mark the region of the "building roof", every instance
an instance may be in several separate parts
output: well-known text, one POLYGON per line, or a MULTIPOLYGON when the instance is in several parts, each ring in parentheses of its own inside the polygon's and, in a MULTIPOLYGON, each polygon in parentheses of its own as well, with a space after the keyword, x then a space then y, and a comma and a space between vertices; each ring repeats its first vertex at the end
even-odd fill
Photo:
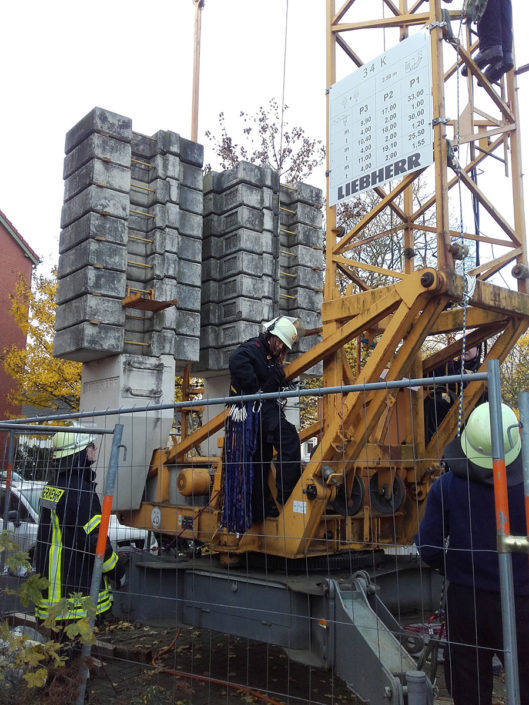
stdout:
POLYGON ((0 223, 11 236, 23 251, 25 255, 29 258, 34 266, 35 266, 41 262, 40 258, 24 239, 18 231, 1 210, 0 211, 0 223))

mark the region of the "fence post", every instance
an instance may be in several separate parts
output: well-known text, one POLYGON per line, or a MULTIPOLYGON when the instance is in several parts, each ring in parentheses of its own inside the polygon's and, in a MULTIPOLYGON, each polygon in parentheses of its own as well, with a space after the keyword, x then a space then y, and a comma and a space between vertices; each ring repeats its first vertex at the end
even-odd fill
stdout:
POLYGON ((489 378, 488 389, 490 414, 492 449, 494 490, 498 546, 498 553, 503 631, 504 662, 507 697, 507 705, 517 705, 520 701, 516 636, 514 593, 512 565, 512 554, 504 549, 501 538, 510 535, 510 529, 504 444, 503 437, 499 364, 498 360, 489 360, 486 365, 489 378))
MULTIPOLYGON (((14 460, 14 431, 10 430, 8 438, 8 460, 6 468, 5 494, 4 499, 4 510, 2 520, 2 531, 7 531, 8 527, 8 515, 10 502, 11 492, 12 471, 14 460)), ((5 565, 5 556, 6 552, 2 551, 0 555, 0 574, 3 574, 5 565)))
MULTIPOLYGON (((123 424, 115 424, 109 463, 109 468, 106 479, 98 537, 92 575, 90 595, 95 607, 97 606, 99 592, 101 581, 105 550, 108 533, 108 527, 117 473, 118 462, 123 430, 123 424)), ((83 644, 81 655, 81 668, 80 672, 81 680, 76 705, 83 705, 86 691, 86 684, 89 672, 87 663, 91 653, 91 644, 83 644)), ((95 617, 89 617, 90 628, 94 628, 95 617)))

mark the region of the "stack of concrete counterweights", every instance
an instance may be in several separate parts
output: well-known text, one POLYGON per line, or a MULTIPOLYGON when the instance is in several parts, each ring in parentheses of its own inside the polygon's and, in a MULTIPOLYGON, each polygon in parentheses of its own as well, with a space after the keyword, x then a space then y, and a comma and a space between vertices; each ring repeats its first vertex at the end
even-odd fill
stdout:
MULTIPOLYGON (((160 131, 149 137, 133 132, 131 119, 96 107, 66 135, 66 155, 64 164, 65 200, 62 209, 55 345, 55 356, 84 362, 99 361, 117 355, 155 357, 167 355, 182 365, 193 361, 193 372, 203 375, 227 369, 229 353, 239 344, 258 333, 261 322, 283 314, 301 318, 308 329, 319 327, 323 284, 321 190, 306 185, 280 186, 278 174, 271 169, 243 162, 225 172, 202 175, 203 147, 172 132, 160 131)), ((299 347, 303 352, 316 342, 316 336, 302 339, 299 347)))
POLYGON ((174 132, 160 131, 151 137, 133 133, 131 119, 96 107, 67 134, 64 168, 65 198, 62 213, 54 354, 58 357, 82 361, 97 360, 121 353, 156 357, 167 354, 182 362, 197 360, 199 355, 202 216, 202 146, 180 137, 174 132))
MULTIPOLYGON (((204 178, 204 228, 202 282, 202 322, 200 360, 193 369, 205 377, 208 373, 227 369, 229 356, 236 346, 259 332, 261 323, 281 314, 302 318, 307 328, 320 327, 323 277, 321 190, 302 184, 280 187, 278 174, 271 169, 241 162, 235 168, 221 173, 211 172, 204 178)), ((301 340, 299 349, 305 351, 317 341, 317 336, 301 340)))

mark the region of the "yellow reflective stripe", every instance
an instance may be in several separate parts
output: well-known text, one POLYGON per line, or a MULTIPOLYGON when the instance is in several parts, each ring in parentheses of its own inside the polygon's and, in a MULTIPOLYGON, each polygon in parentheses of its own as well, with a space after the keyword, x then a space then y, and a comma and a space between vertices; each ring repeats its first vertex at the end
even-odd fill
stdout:
MULTIPOLYGON (((71 598, 68 598, 68 611, 56 617, 57 620, 79 619, 87 616, 86 610, 80 606, 78 602, 74 602, 71 598)), ((113 595, 108 587, 100 591, 98 597, 98 601, 95 614, 99 614, 109 609, 113 603, 113 595)), ((49 616, 48 607, 54 603, 50 600, 42 600, 35 608, 35 613, 38 618, 44 619, 49 616)))
POLYGON ((52 534, 51 545, 49 551, 48 579, 49 583, 48 590, 48 596, 52 602, 58 602, 61 598, 61 567, 62 545, 62 536, 58 517, 55 511, 51 511, 52 534))
POLYGON ((87 534, 91 533, 96 527, 98 527, 101 521, 101 516, 99 513, 98 515, 94 515, 84 526, 83 528, 87 534))
POLYGON ((65 490, 61 488, 56 487, 47 485, 43 488, 41 493, 40 498, 58 503, 60 499, 64 494, 65 490))
POLYGON ((118 555, 113 551, 112 555, 105 561, 103 562, 102 567, 102 572, 104 573, 109 571, 113 569, 116 565, 118 561, 118 555))

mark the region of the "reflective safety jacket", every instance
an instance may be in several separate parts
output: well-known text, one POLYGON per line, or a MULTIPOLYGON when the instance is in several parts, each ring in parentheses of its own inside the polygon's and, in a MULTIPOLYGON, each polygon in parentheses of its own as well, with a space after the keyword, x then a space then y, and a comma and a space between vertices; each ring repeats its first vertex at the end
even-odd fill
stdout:
MULTIPOLYGON (((49 617, 49 608, 65 597, 68 601, 68 611, 58 616, 57 619, 70 620, 86 617, 87 613, 80 602, 71 595, 80 593, 84 597, 89 595, 101 514, 101 505, 92 482, 86 478, 87 471, 80 469, 69 469, 58 474, 57 482, 53 485, 49 484, 43 488, 39 502, 40 514, 35 555, 37 572, 50 581, 35 609, 36 618, 43 619, 49 617)), ((116 567, 118 559, 107 536, 106 549, 104 559, 102 581, 98 597, 97 614, 101 614, 111 608, 113 600, 107 574, 116 567)))

